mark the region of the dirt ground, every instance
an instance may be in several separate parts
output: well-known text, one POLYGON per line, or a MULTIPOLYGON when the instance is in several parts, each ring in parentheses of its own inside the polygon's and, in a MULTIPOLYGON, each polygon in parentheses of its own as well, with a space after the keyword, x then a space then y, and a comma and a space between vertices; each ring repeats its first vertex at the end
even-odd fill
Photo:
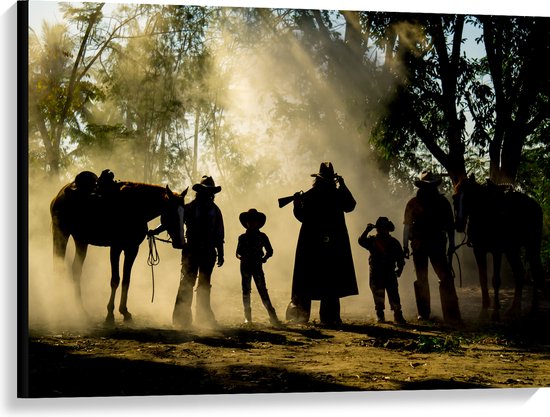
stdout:
MULTIPOLYGON (((125 323, 118 317, 114 327, 106 327, 100 316, 92 318, 88 326, 61 330, 37 326, 30 328, 30 397, 65 397, 239 393, 335 392, 363 390, 412 390, 517 387, 550 387, 550 333, 547 325, 550 314, 548 303, 544 301, 538 318, 525 317, 495 323, 479 316, 479 294, 477 288, 459 288, 459 294, 465 325, 462 329, 447 328, 438 321, 420 323, 408 314, 408 325, 398 326, 389 321, 381 324, 375 322, 373 315, 358 314, 351 308, 343 309, 344 324, 336 329, 320 326, 316 318, 308 325, 286 325, 280 328, 270 326, 260 304, 253 305, 258 322, 253 325, 242 325, 240 305, 236 302, 231 313, 218 314, 219 329, 195 328, 189 331, 181 331, 146 318, 135 317, 131 323, 125 323)), ((510 302, 511 290, 503 292, 503 305, 510 302)))
MULTIPOLYGON (((550 300, 543 300, 539 317, 493 323, 485 318, 479 319, 480 297, 475 264, 468 248, 461 256, 461 273, 457 270, 457 289, 465 326, 461 329, 446 328, 439 322, 419 323, 416 318, 413 284, 415 277, 412 262, 407 262, 399 286, 404 313, 409 325, 376 324, 372 296, 368 284, 368 253, 356 244, 352 245, 360 295, 341 299, 343 326, 327 329, 318 324, 318 302, 313 302, 311 324, 272 328, 254 287, 252 295, 254 326, 244 326, 238 259, 234 256, 238 234, 242 233, 240 223, 228 220, 238 218, 239 206, 229 213, 229 204, 223 214, 227 218, 226 263, 213 272, 212 306, 219 323, 218 329, 195 328, 189 331, 178 331, 171 326, 171 316, 180 276, 181 253, 168 245, 158 246, 162 262, 152 271, 147 265, 148 251, 144 244, 134 264, 128 304, 134 320, 126 324, 117 312, 114 327, 105 327, 104 322, 110 290, 109 248, 89 246, 81 282, 83 306, 87 314, 87 322, 80 321, 72 304, 73 294, 67 286, 68 278, 53 276, 50 222, 46 204, 54 194, 46 186, 43 191, 36 183, 29 195, 31 205, 29 251, 29 393, 31 397, 68 397, 200 394, 322 392, 520 387, 535 388, 550 386, 550 300)), ((290 210, 275 209, 267 213, 270 220, 265 229, 277 253, 265 266, 269 292, 281 319, 290 298, 292 270, 299 227, 290 210)), ((377 209, 366 205, 349 219, 348 229, 353 241, 360 236, 371 213, 377 209)), ((437 320, 441 314, 436 276, 430 271, 432 310, 437 320)), ((503 309, 510 304, 511 288, 509 279, 502 294, 503 309)), ((69 271, 74 250, 70 244, 66 262, 69 271)), ((529 288, 525 288, 524 307, 527 314, 529 288)))

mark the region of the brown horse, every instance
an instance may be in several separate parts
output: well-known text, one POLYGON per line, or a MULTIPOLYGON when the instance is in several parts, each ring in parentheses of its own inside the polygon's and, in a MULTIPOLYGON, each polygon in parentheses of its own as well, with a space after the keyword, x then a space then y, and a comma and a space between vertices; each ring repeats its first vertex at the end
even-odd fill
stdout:
POLYGON ((74 181, 64 186, 50 204, 52 223, 54 259, 57 274, 61 272, 69 237, 73 237, 76 250, 72 268, 72 275, 77 301, 82 306, 80 283, 83 263, 86 256, 88 245, 110 247, 111 277, 111 293, 107 308, 106 322, 114 323, 114 300, 120 281, 119 264, 121 253, 124 252, 121 296, 119 310, 125 321, 131 320, 132 316, 127 308, 127 298, 132 266, 139 250, 139 246, 144 239, 148 229, 147 222, 159 216, 171 239, 173 247, 180 249, 183 245, 183 214, 184 200, 187 190, 180 194, 173 193, 168 186, 164 187, 144 183, 112 181, 101 185, 102 176, 98 178, 93 172, 85 171, 77 175, 74 181))
POLYGON ((522 291, 526 276, 526 271, 520 251, 524 250, 525 260, 529 263, 533 284, 532 313, 538 310, 538 289, 542 289, 543 275, 540 255, 542 228, 542 211, 540 205, 526 194, 506 189, 489 181, 484 185, 477 183, 474 177, 463 179, 455 188, 454 200, 456 228, 458 232, 466 232, 468 243, 473 249, 478 269, 482 295, 482 306, 484 313, 489 309, 490 301, 487 280, 487 254, 491 252, 493 259, 493 274, 492 281, 494 293, 493 319, 498 321, 500 305, 499 292, 501 281, 501 260, 504 253, 512 269, 515 286, 514 298, 508 314, 512 316, 520 316, 522 291))

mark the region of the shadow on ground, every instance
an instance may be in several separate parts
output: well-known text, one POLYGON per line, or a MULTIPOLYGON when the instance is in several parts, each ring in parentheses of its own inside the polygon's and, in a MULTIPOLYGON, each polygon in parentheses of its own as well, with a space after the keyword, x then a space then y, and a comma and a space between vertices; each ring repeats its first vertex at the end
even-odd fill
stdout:
POLYGON ((290 372, 282 368, 244 365, 234 365, 221 367, 181 366, 150 361, 109 358, 76 354, 62 346, 52 346, 37 342, 30 342, 30 380, 29 394, 30 398, 47 397, 70 397, 148 395, 220 394, 243 393, 334 392, 355 390, 348 386, 332 382, 322 375, 313 375, 297 372, 290 372))

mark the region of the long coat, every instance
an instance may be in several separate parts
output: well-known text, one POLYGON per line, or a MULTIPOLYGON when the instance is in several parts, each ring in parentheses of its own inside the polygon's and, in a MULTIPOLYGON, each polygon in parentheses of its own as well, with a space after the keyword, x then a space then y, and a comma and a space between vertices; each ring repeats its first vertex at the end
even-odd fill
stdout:
POLYGON ((297 245, 292 287, 292 298, 316 300, 327 298, 343 297, 358 294, 358 290, 349 237, 345 221, 344 213, 353 211, 356 202, 348 188, 342 183, 339 189, 315 186, 302 195, 301 199, 294 199, 294 215, 302 224, 300 231, 297 245))

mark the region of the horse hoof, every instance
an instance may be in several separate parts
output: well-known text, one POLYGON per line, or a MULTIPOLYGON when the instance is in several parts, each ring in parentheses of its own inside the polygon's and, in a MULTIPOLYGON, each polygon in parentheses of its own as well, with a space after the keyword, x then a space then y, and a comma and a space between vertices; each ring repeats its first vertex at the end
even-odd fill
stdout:
POLYGON ((124 321, 127 322, 132 321, 132 314, 128 312, 124 313, 123 312, 124 321))
POLYGON ((115 315, 109 314, 108 314, 105 320, 105 324, 108 326, 114 326, 115 321, 114 316, 115 315))

